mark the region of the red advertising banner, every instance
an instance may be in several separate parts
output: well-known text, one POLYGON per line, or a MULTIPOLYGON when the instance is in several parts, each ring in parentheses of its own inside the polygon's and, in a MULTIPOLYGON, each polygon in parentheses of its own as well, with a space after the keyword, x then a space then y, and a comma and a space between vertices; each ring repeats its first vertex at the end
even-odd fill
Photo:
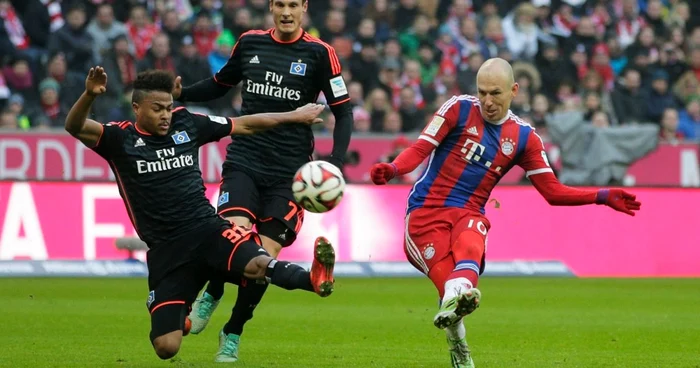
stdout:
MULTIPOLYGON (((38 180, 97 181, 114 180, 106 162, 73 138, 66 134, 56 133, 0 133, 0 180, 38 180)), ((654 151, 631 166, 626 176, 626 184, 641 186, 667 186, 700 187, 699 157, 700 153, 700 146, 694 143, 685 143, 676 145, 662 144, 654 151)), ((350 145, 350 150, 358 153, 360 162, 356 165, 347 165, 345 169, 347 181, 355 183, 367 182, 369 168, 381 157, 391 153, 395 138, 354 137, 350 145)), ((225 139, 220 142, 205 146, 200 151, 200 166, 206 182, 219 182, 221 168, 225 155, 225 147, 231 140, 225 139)), ((501 184, 517 184, 523 179, 524 173, 521 169, 516 167, 502 179, 501 184)), ((318 137, 316 141, 317 152, 323 155, 330 153, 332 146, 332 137, 318 137)), ((560 152, 557 147, 547 144, 550 160, 556 168, 560 164, 560 152)))
MULTIPOLYGON (((634 217, 621 214, 603 206, 567 207, 552 207, 530 186, 497 187, 492 196, 500 203, 499 208, 489 207, 486 211, 492 225, 489 235, 487 261, 561 261, 576 275, 586 277, 700 277, 700 231, 693 209, 700 207, 700 190, 675 188, 635 188, 634 192, 643 203, 642 210, 634 217)), ((0 261, 37 260, 117 260, 127 258, 126 252, 115 249, 115 238, 135 236, 115 183, 0 182, 0 261)), ((393 186, 349 185, 339 207, 325 214, 306 214, 301 232, 295 243, 282 251, 281 258, 292 261, 309 261, 313 253, 313 242, 316 236, 323 235, 335 245, 338 262, 407 262, 403 251, 405 202, 410 187, 401 185, 393 186)), ((206 195, 213 201, 218 197, 217 185, 207 185, 206 195)))

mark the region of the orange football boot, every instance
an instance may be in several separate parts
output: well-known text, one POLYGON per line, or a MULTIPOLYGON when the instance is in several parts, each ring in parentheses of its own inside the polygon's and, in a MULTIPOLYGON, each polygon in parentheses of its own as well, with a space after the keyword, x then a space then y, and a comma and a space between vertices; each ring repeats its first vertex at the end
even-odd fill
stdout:
POLYGON ((335 261, 335 252, 329 241, 323 237, 318 237, 315 242, 314 251, 314 259, 312 263, 310 274, 312 284, 316 293, 322 297, 328 296, 333 292, 334 282, 333 272, 335 261))

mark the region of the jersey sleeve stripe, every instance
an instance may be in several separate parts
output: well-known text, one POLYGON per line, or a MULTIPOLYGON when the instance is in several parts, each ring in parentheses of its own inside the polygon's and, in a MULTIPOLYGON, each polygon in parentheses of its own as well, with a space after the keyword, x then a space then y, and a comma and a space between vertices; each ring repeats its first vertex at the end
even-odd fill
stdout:
POLYGON ((427 141, 436 146, 436 147, 439 146, 439 142, 432 138, 425 135, 420 135, 418 139, 426 140, 427 141))
POLYGON ((550 168, 541 168, 543 169, 539 169, 528 171, 526 173, 526 177, 531 177, 529 176, 545 173, 553 173, 553 170, 550 168))
POLYGON ((184 110, 185 108, 184 106, 180 106, 175 108, 172 110, 172 113, 174 113, 178 111, 184 110))
POLYGON ((454 96, 451 98, 443 104, 437 112, 438 115, 444 116, 451 107, 458 102, 458 96, 454 96))
POLYGON ((329 104, 329 106, 333 106, 337 105, 350 101, 350 98, 349 97, 340 101, 334 102, 336 103, 329 104))
POLYGON ((317 38, 307 34, 305 34, 303 38, 305 41, 319 44, 325 47, 328 52, 331 70, 332 75, 336 75, 341 73, 341 65, 338 57, 333 47, 317 38))
POLYGON ((267 34, 267 31, 259 30, 250 30, 248 31, 243 33, 238 39, 231 51, 230 56, 231 57, 233 56, 235 51, 239 45, 243 37, 253 35, 263 35, 267 34))

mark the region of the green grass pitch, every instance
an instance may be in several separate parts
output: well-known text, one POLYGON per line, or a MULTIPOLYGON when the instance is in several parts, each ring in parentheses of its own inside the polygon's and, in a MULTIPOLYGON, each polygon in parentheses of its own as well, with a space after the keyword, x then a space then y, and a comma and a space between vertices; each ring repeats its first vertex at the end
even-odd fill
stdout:
MULTIPOLYGON (((480 284, 483 295, 482 307, 467 319, 468 339, 477 368, 537 367, 641 367, 700 367, 700 279, 610 279, 484 278, 480 284)), ((243 335, 240 361, 233 367, 383 367, 450 367, 443 332, 431 326, 437 298, 428 279, 339 279, 333 296, 324 300, 308 293, 284 291, 271 287, 243 335)), ((235 287, 230 287, 211 324, 201 335, 186 336, 178 357, 171 361, 160 361, 153 352, 148 339, 149 321, 145 303, 148 292, 145 279, 0 279, 0 321, 0 367, 220 367, 226 364, 213 364, 218 330, 227 318, 235 296, 235 287)))

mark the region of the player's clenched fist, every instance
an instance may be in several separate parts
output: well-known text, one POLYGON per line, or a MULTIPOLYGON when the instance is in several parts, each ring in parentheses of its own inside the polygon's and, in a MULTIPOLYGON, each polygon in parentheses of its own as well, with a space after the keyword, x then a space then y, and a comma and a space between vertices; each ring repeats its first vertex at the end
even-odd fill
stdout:
POLYGON ((597 204, 604 204, 620 212, 633 216, 636 215, 634 211, 638 211, 641 206, 641 202, 637 201, 635 195, 620 189, 602 189, 597 192, 596 201, 597 204))
POLYGON ((295 120, 301 123, 305 123, 310 125, 315 124, 322 123, 323 120, 317 116, 324 110, 324 106, 320 104, 310 103, 298 108, 294 112, 297 118, 295 120))
POLYGON ((86 91, 88 95, 95 96, 99 95, 106 92, 107 79, 107 75, 102 67, 98 66, 89 70, 88 75, 85 82, 86 91))
POLYGON ((397 169, 394 164, 386 163, 379 163, 372 166, 370 174, 372 182, 377 185, 383 185, 385 184, 396 176, 397 169))

